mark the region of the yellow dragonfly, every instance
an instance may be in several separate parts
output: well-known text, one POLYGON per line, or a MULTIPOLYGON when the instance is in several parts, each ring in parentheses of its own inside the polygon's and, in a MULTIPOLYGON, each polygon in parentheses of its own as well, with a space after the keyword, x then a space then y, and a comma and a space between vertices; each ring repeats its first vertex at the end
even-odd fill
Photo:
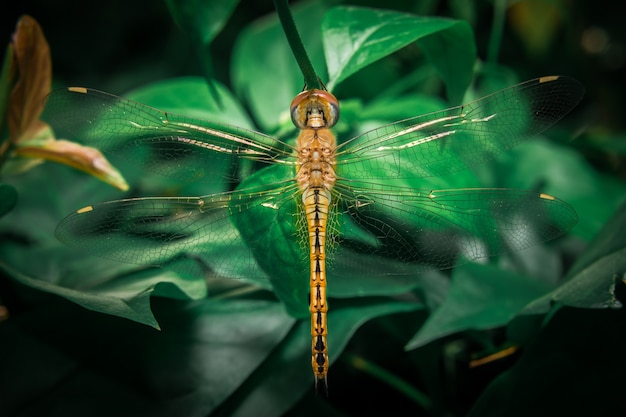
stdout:
POLYGON ((265 277, 278 288, 282 282, 308 282, 312 343, 312 366, 316 384, 326 385, 328 368, 326 280, 341 280, 344 274, 410 278, 429 268, 446 269, 460 262, 522 249, 562 235, 576 223, 577 215, 569 205, 553 196, 537 192, 508 189, 419 189, 420 178, 444 175, 477 166, 550 127, 577 105, 584 93, 581 83, 568 77, 550 76, 527 81, 494 93, 467 104, 395 122, 337 143, 330 129, 339 119, 339 106, 334 96, 325 90, 306 90, 296 96, 291 107, 291 118, 301 133, 293 144, 251 130, 177 115, 92 89, 71 88, 52 91, 46 107, 53 126, 72 132, 87 144, 124 158, 139 158, 147 169, 179 179, 225 183, 228 190, 204 196, 131 198, 89 205, 69 215, 57 227, 57 236, 63 243, 118 261, 164 267, 181 257, 198 260, 215 275, 237 278, 265 277))

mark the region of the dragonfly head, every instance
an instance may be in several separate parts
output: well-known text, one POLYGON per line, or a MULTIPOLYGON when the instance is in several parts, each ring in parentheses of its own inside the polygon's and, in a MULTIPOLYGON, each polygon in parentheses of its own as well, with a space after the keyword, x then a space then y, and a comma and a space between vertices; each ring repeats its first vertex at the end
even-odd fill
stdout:
POLYGON ((322 90, 313 89, 304 91, 297 95, 291 103, 290 111, 292 120, 295 126, 300 129, 311 129, 330 128, 335 125, 339 118, 339 105, 337 100, 330 92, 322 90))

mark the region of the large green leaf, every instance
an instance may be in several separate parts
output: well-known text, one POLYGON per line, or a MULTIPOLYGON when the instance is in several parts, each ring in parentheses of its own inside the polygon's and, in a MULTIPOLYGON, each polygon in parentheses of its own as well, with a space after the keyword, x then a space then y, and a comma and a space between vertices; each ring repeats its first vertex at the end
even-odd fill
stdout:
POLYGON ((564 284, 534 302, 525 309, 524 313, 542 313, 548 310, 553 302, 568 306, 586 308, 612 308, 621 307, 622 303, 617 299, 615 293, 616 279, 621 279, 626 269, 626 237, 623 232, 626 227, 626 204, 622 204, 613 216, 568 273, 564 284))
POLYGON ((331 89, 343 80, 368 65, 418 40, 428 60, 436 67, 447 86, 450 102, 459 103, 471 79, 476 53, 472 30, 466 22, 434 17, 423 17, 392 11, 354 7, 337 7, 330 10, 324 17, 322 24, 324 47, 329 73, 328 87, 331 89))
POLYGON ((244 214, 235 216, 232 220, 244 239, 253 250, 257 262, 270 278, 272 285, 278 296, 285 304, 288 311, 296 317, 306 317, 308 313, 308 257, 306 247, 300 244, 298 232, 301 224, 298 220, 299 209, 297 203, 300 194, 294 186, 282 191, 279 186, 293 175, 293 166, 275 165, 263 169, 244 180, 230 202, 235 206, 230 209, 235 212, 240 203, 239 192, 245 196, 251 193, 269 195, 262 204, 249 205, 244 214))
POLYGON ((432 341, 453 333, 468 330, 483 330, 505 325, 529 302, 546 293, 550 288, 545 282, 506 271, 489 265, 473 264, 464 264, 453 271, 452 284, 445 300, 431 315, 417 333, 407 345, 407 349, 414 349, 422 346, 432 341))
POLYGON ((192 0, 166 0, 167 5, 174 20, 181 30, 187 33, 192 42, 189 42, 194 45, 205 76, 211 83, 210 88, 211 93, 218 97, 212 82, 215 77, 215 73, 214 66, 218 64, 210 53, 209 46, 217 35, 221 32, 240 0, 226 0, 214 1, 192 0))
POLYGON ((156 328, 160 328, 151 308, 151 297, 157 295, 177 299, 201 298, 206 296, 206 284, 201 280, 183 279, 173 272, 160 270, 134 271, 126 265, 111 265, 99 259, 83 262, 78 261, 75 256, 69 256, 61 250, 40 250, 27 253, 9 248, 4 250, 6 256, 10 257, 11 261, 23 265, 36 259, 40 273, 35 277, 24 274, 15 269, 16 267, 1 262, 0 267, 15 280, 29 287, 60 296, 82 306, 87 309, 124 318, 156 328), (57 271, 53 276, 45 276, 42 270, 57 271))

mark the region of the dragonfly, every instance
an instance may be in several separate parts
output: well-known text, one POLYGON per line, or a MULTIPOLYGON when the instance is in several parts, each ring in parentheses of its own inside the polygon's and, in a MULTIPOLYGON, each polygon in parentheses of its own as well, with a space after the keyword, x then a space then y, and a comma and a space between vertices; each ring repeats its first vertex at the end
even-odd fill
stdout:
POLYGON ((326 387, 329 362, 327 339, 327 279, 340 281, 346 274, 387 278, 415 276, 428 269, 446 269, 466 261, 523 249, 565 234, 577 221, 577 214, 567 203, 547 193, 495 188, 419 189, 420 181, 477 167, 553 125, 577 105, 585 92, 580 82, 566 76, 546 76, 515 85, 466 104, 390 123, 339 142, 330 130, 339 118, 338 100, 326 90, 305 90, 296 96, 290 107, 291 120, 300 131, 295 143, 227 124, 181 116, 100 91, 79 87, 55 90, 47 98, 47 112, 52 125, 113 156, 133 159, 141 149, 141 164, 148 170, 182 180, 224 184, 223 190, 207 195, 129 198, 88 205, 68 215, 58 226, 55 234, 64 243, 116 261, 166 267, 181 256, 201 260, 203 265, 218 276, 233 278, 264 277, 278 287, 287 280, 306 282, 311 326, 311 362, 315 384, 326 387))

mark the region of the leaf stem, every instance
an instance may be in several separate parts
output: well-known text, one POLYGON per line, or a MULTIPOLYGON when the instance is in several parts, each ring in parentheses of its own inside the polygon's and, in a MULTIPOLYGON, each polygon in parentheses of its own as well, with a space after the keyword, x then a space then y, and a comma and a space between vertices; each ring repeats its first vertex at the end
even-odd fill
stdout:
POLYGON ((507 0, 495 0, 494 5, 494 11, 492 28, 488 47, 487 58, 487 62, 494 64, 497 63, 501 43, 507 5, 507 0))
POLYGON ((293 54, 304 77, 305 85, 307 89, 323 89, 321 82, 315 71, 298 32, 288 4, 288 0, 274 0, 275 8, 293 54))
POLYGON ((404 380, 389 372, 373 363, 368 361, 361 357, 356 355, 348 355, 348 359, 354 367, 372 376, 394 388, 398 391, 402 393, 421 407, 426 410, 431 409, 432 405, 431 400, 423 393, 404 380))

